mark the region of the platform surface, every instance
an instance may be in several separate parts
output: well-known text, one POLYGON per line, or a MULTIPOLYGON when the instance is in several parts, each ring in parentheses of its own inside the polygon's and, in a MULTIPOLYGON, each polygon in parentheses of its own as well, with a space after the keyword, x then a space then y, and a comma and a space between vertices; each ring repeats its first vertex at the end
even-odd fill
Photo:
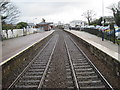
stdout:
POLYGON ((116 44, 114 44, 114 43, 107 40, 102 41, 102 38, 99 37, 88 33, 83 31, 69 30, 65 30, 77 36, 87 42, 99 49, 104 52, 110 56, 114 58, 120 62, 120 52, 119 49, 120 51, 120 46, 116 44))
POLYGON ((7 40, 4 40, 2 43, 2 59, 0 63, 6 62, 4 61, 12 57, 13 57, 26 49, 38 42, 45 38, 54 32, 54 30, 50 30, 52 31, 48 31, 34 34, 29 35, 16 38, 7 40))

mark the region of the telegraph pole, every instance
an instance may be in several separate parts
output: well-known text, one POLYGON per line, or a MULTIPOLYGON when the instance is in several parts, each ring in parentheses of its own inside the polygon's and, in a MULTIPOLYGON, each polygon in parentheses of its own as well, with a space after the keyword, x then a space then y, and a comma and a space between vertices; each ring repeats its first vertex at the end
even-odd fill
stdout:
POLYGON ((2 26, 1 21, 2 23, 1 18, 2 16, 0 14, 0 41, 2 41, 2 26))
MULTIPOLYGON (((0 62, 2 62, 2 26, 1 21, 2 23, 1 18, 1 14, 0 16, 0 62)), ((0 90, 2 89, 2 67, 0 65, 0 90)))

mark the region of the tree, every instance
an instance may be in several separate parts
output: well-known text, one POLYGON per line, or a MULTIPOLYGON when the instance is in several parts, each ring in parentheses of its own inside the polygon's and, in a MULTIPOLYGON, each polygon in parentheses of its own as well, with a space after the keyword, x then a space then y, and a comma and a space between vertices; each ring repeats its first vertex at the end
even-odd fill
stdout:
POLYGON ((115 4, 111 5, 113 6, 107 7, 112 10, 114 18, 116 24, 120 27, 120 0, 117 5, 115 4))
POLYGON ((95 14, 93 10, 88 10, 81 15, 83 16, 87 19, 89 26, 91 22, 93 17, 95 16, 95 14))
POLYGON ((98 25, 102 26, 102 22, 101 24, 102 20, 102 17, 98 18, 100 19, 96 19, 90 23, 92 24, 90 25, 98 25))
POLYGON ((2 15, 2 23, 5 22, 11 24, 9 23, 13 23, 16 22, 18 18, 20 13, 17 7, 7 0, 1 0, 0 3, 0 15, 2 15))
MULTIPOLYGON (((114 18, 113 16, 104 16, 104 25, 107 26, 112 23, 115 23, 114 18)), ((98 18, 100 19, 96 19, 90 23, 92 24, 90 25, 98 25, 102 26, 103 24, 102 25, 103 17, 98 18)))
POLYGON ((29 25, 25 22, 19 22, 16 26, 16 28, 21 29, 28 26, 29 25))

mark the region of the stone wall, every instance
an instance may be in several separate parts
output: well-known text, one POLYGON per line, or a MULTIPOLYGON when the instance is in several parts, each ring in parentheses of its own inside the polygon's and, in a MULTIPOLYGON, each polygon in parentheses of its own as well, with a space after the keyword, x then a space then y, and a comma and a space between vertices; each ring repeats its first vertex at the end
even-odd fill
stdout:
POLYGON ((38 53, 45 45, 45 44, 52 36, 52 34, 50 35, 44 39, 39 42, 38 42, 29 48, 22 52, 18 55, 14 57, 7 61, 7 63, 3 64, 2 67, 2 82, 3 88, 7 88, 10 84, 10 83, 14 81, 16 77, 20 74, 29 63, 29 62, 33 60, 33 59, 38 53))
POLYGON ((73 34, 67 31, 66 32, 68 33, 73 37, 81 42, 85 48, 86 48, 100 60, 103 60, 101 61, 105 63, 105 66, 106 64, 109 68, 110 66, 110 68, 113 72, 114 73, 116 74, 114 75, 120 76, 120 62, 107 54, 94 46, 80 38, 73 34))

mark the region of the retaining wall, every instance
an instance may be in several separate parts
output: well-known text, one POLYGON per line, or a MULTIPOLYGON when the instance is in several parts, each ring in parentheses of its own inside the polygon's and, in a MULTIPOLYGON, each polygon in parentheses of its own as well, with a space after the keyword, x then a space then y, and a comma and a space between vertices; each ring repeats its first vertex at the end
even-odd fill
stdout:
MULTIPOLYGON (((114 73, 116 74, 114 75, 120 76, 120 64, 119 60, 116 60, 116 59, 106 53, 101 50, 96 47, 98 46, 94 46, 84 40, 77 36, 67 31, 66 32, 68 33, 73 37, 81 42, 85 48, 86 48, 100 60, 106 64, 104 65, 107 65, 113 72, 114 73)), ((119 59, 119 55, 118 58, 119 59)))
POLYGON ((19 54, 16 56, 9 59, 11 60, 9 60, 1 66, 2 68, 2 84, 3 88, 7 88, 10 84, 10 83, 14 81, 15 79, 23 70, 35 56, 40 51, 43 46, 44 48, 45 43, 52 37, 53 33, 52 34, 48 36, 39 42, 36 43, 19 54))

